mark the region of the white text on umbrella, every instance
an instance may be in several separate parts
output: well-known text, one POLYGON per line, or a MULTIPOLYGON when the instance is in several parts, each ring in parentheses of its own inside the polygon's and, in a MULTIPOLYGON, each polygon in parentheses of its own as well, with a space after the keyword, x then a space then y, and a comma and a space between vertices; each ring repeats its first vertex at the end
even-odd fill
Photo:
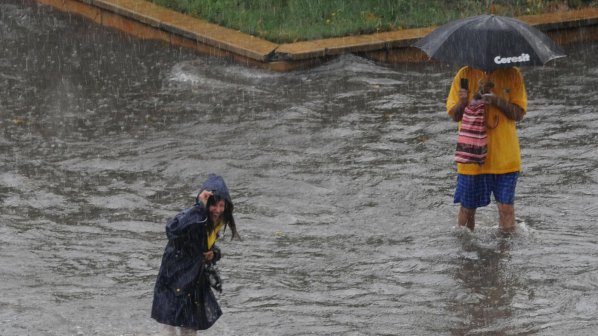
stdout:
POLYGON ((503 64, 516 63, 529 62, 530 60, 530 55, 525 53, 523 53, 519 56, 511 57, 506 57, 496 56, 493 61, 497 64, 503 64))

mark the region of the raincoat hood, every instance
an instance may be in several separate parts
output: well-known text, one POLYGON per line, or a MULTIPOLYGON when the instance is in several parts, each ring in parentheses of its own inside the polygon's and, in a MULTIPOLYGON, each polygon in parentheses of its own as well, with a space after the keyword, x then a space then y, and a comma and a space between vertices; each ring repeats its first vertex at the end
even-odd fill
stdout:
POLYGON ((202 185, 199 192, 200 193, 205 190, 211 191, 216 195, 221 197, 225 199, 232 204, 232 201, 230 196, 229 191, 222 177, 218 175, 214 174, 209 174, 207 179, 202 185))

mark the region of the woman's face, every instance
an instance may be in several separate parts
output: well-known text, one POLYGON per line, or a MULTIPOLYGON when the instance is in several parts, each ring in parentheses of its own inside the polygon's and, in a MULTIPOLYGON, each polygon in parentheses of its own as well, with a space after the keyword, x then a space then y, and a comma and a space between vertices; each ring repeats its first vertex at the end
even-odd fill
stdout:
POLYGON ((217 223, 220 219, 225 209, 225 202, 222 198, 215 203, 209 206, 209 210, 208 208, 210 218, 213 223, 217 223))

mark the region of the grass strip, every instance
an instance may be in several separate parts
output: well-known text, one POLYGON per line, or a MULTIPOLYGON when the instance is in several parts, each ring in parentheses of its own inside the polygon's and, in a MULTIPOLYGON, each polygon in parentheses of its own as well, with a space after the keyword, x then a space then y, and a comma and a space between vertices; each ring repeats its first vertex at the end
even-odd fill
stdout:
POLYGON ((483 0, 362 0, 147 0, 159 5, 214 23, 277 43, 284 43, 335 37, 440 25, 455 19, 492 12, 498 15, 515 16, 545 13, 584 7, 598 7, 598 0, 483 0))

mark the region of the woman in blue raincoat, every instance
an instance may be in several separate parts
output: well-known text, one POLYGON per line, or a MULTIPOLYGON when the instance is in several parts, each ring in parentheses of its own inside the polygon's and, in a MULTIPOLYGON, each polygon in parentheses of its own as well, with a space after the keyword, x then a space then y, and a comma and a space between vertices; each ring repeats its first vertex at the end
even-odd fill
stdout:
POLYGON ((239 237, 233 216, 233 204, 227 187, 222 177, 210 174, 201 187, 194 206, 183 211, 170 220, 165 227, 168 240, 155 286, 151 317, 163 325, 165 335, 176 335, 176 329, 180 328, 183 333, 188 332, 193 334, 198 330, 206 330, 223 314, 210 287, 220 290, 219 278, 212 267, 221 257, 220 249, 214 244, 220 231, 230 227, 233 239, 239 237))

